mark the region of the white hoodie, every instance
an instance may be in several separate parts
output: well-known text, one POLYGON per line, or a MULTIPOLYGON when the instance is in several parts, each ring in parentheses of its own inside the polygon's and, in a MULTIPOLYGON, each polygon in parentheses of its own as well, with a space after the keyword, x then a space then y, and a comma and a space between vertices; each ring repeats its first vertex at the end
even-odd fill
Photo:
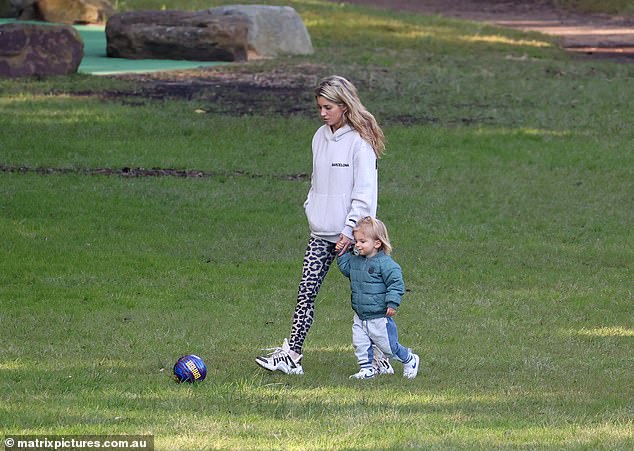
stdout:
POLYGON ((317 130, 312 140, 313 166, 310 189, 304 207, 312 236, 336 243, 341 233, 353 239, 352 230, 358 220, 366 216, 376 216, 378 189, 378 170, 376 157, 371 145, 361 138, 358 132, 348 125, 343 126, 333 133, 328 125, 324 125, 317 130))

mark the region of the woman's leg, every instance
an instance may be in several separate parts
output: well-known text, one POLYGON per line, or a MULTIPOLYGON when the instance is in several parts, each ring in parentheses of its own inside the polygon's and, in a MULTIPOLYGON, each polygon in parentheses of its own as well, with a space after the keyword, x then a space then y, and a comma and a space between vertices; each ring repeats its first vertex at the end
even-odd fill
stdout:
POLYGON ((294 313, 289 343, 290 349, 300 354, 302 353, 303 343, 312 324, 314 316, 315 300, 324 279, 335 257, 335 243, 311 237, 307 246, 304 258, 301 282, 299 284, 296 308, 294 313))

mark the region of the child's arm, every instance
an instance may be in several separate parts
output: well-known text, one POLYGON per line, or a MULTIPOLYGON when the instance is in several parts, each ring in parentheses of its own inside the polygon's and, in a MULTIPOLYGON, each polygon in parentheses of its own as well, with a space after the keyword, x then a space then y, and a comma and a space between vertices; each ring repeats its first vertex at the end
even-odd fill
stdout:
POLYGON ((349 278, 350 276, 350 260, 352 256, 351 252, 345 252, 344 254, 340 255, 337 256, 337 263, 339 268, 341 272, 344 276, 349 278))
POLYGON ((400 305, 402 295, 404 294, 405 288, 401 269, 399 265, 392 260, 384 269, 382 272, 383 278, 386 288, 386 302, 389 310, 390 308, 394 310, 393 314, 387 316, 393 316, 400 305))

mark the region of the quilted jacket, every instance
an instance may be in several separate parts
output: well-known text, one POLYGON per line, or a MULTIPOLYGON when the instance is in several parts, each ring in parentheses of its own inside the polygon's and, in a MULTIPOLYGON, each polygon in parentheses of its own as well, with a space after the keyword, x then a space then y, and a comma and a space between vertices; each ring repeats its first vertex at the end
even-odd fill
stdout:
POLYGON ((404 290, 404 283, 401 268, 393 259, 380 250, 375 256, 368 258, 348 252, 338 257, 338 266, 343 275, 350 279, 352 307, 361 320, 365 320, 384 317, 389 306, 395 309, 399 307, 404 290))

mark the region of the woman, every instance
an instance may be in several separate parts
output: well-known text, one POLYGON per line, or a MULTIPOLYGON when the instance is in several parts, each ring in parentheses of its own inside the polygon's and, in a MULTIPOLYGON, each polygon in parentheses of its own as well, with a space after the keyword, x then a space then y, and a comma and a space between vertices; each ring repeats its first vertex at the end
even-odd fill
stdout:
MULTIPOLYGON (((285 339, 281 347, 269 349, 270 355, 257 357, 256 362, 261 366, 271 371, 281 371, 287 374, 304 374, 301 363, 303 343, 313 322, 316 295, 336 255, 344 253, 353 242, 353 229, 361 218, 368 216, 376 216, 378 193, 378 170, 377 161, 385 150, 384 135, 373 115, 364 107, 353 84, 341 76, 331 76, 322 80, 315 90, 315 97, 320 115, 325 124, 316 131, 312 141, 313 165, 310 188, 304 207, 310 230, 310 236, 304 257, 302 276, 299 286, 296 308, 293 316, 290 340, 285 339)), ((378 371, 385 373, 394 373, 388 361, 379 357, 375 362, 378 371)))

